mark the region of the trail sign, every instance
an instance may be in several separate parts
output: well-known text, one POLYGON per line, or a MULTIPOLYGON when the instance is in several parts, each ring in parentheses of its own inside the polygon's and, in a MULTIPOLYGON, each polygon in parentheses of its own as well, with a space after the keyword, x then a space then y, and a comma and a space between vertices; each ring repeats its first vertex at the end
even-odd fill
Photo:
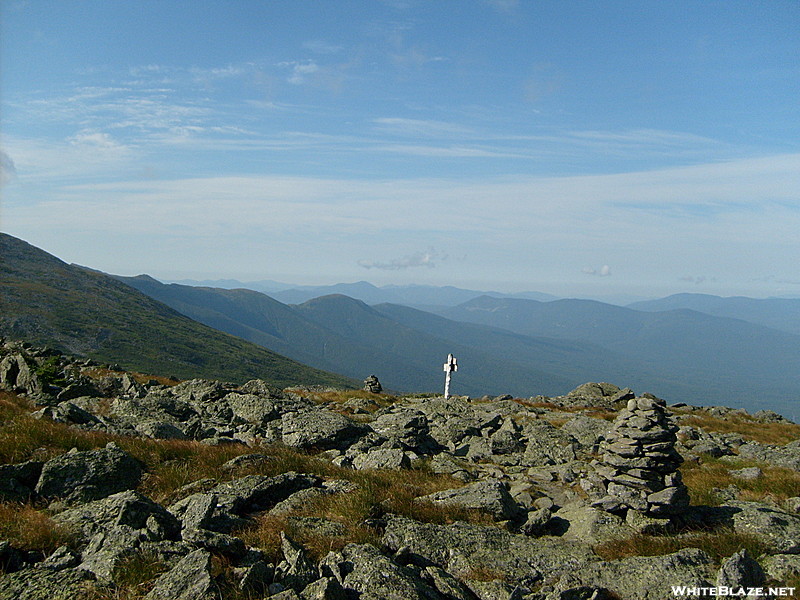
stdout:
POLYGON ((458 369, 457 360, 452 354, 448 354, 447 361, 444 365, 442 369, 446 372, 444 395, 446 400, 449 396, 449 390, 451 375, 454 371, 455 373, 458 369))

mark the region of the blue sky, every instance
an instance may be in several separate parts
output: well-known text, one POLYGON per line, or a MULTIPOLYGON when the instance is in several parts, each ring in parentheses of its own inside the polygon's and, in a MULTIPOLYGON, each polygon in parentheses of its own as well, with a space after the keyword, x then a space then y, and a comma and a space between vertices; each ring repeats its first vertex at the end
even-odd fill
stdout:
POLYGON ((753 296, 800 295, 800 4, 794 0, 763 2, 414 1, 171 1, 6 0, 1 4, 2 229, 69 261, 128 276, 145 272, 162 279, 205 278, 272 279, 307 285, 366 279, 378 285, 415 283, 599 297, 611 294, 655 296, 684 291, 753 296))

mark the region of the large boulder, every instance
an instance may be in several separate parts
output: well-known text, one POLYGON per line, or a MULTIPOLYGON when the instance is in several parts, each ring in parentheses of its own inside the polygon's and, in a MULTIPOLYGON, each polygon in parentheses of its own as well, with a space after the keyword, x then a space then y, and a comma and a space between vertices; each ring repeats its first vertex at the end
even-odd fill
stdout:
POLYGON ((60 498, 70 503, 85 502, 104 498, 118 492, 135 488, 138 484, 144 472, 144 466, 111 441, 104 449, 81 452, 74 449, 45 463, 35 491, 39 496, 47 498, 60 498))
POLYGON ((688 548, 666 556, 634 557, 620 560, 587 564, 583 568, 575 570, 561 579, 555 587, 555 598, 589 598, 590 596, 569 595, 570 591, 577 591, 583 589, 597 589, 610 590, 618 600, 660 600, 673 597, 672 586, 709 587, 715 571, 712 559, 703 550, 688 548))
POLYGON ((369 427, 352 421, 343 415, 320 409, 288 413, 284 414, 281 419, 283 443, 290 447, 309 449, 345 449, 370 431, 369 427))
POLYGON ((556 578, 567 573, 582 569, 600 560, 588 545, 555 537, 534 538, 523 535, 517 535, 492 527, 474 525, 458 522, 451 525, 439 525, 419 522, 403 517, 390 517, 387 521, 382 543, 395 552, 402 548, 421 556, 460 579, 468 579, 489 567, 502 573, 507 582, 528 587, 547 577, 556 578))
POLYGON ((209 493, 216 495, 218 508, 239 515, 244 515, 258 511, 267 510, 299 490, 320 486, 322 481, 319 477, 290 471, 273 477, 258 475, 252 475, 222 483, 213 488, 209 493))
POLYGON ((370 544, 349 544, 339 553, 331 553, 322 561, 321 568, 323 574, 331 575, 338 580, 345 589, 355 591, 359 600, 446 600, 446 598, 422 580, 413 570, 397 564, 370 544))
POLYGON ((124 525, 136 530, 150 528, 159 530, 165 539, 178 539, 180 530, 180 522, 169 512, 159 504, 132 489, 114 494, 102 499, 86 503, 61 512, 54 516, 54 520, 80 530, 87 536, 92 536, 99 532, 107 530, 118 525, 124 525))
POLYGON ((87 571, 76 569, 55 570, 43 568, 27 568, 16 572, 3 575, 0 579, 0 600, 74 600, 80 598, 92 597, 92 591, 94 587, 91 574, 87 571))
POLYGON ((770 547, 773 553, 800 554, 800 515, 791 514, 754 502, 733 501, 726 504, 723 508, 731 510, 731 520, 734 530, 738 533, 750 534, 756 536, 770 547))
POLYGON ((186 556, 169 571, 160 576, 156 581, 151 591, 145 596, 145 600, 219 600, 220 596, 211 574, 211 554, 205 550, 198 549, 186 556))
POLYGON ((419 497, 416 501, 425 501, 448 506, 456 506, 469 509, 473 509, 488 513, 496 520, 508 520, 518 517, 521 510, 506 488, 504 484, 496 480, 487 479, 478 481, 460 488, 445 490, 419 497))

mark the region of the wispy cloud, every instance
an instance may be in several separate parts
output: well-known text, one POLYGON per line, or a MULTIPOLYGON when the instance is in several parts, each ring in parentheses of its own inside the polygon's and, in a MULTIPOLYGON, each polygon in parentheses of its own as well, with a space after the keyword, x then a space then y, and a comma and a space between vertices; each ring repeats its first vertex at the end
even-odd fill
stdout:
POLYGON ((4 186, 16 177, 16 168, 14 162, 6 152, 0 150, 0 187, 4 186))
POLYGON ((581 270, 583 274, 601 277, 607 277, 612 275, 609 265, 604 265, 598 269, 596 269, 593 267, 585 267, 581 270))
POLYGON ((432 268, 436 267, 438 263, 447 259, 448 255, 440 252, 433 248, 427 249, 429 250, 417 252, 398 258, 392 259, 386 262, 361 260, 357 261, 358 265, 367 269, 374 269, 390 271, 395 271, 421 267, 432 268))

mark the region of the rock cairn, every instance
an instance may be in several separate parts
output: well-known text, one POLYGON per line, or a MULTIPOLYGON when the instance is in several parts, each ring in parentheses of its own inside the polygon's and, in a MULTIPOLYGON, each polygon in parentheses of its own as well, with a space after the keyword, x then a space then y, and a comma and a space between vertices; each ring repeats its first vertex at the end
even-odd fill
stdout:
POLYGON ((378 379, 376 375, 369 375, 364 381, 364 385, 363 389, 368 392, 375 393, 381 393, 383 388, 378 379))
POLYGON ((602 464, 598 470, 606 485, 607 495, 594 504, 610 512, 624 512, 629 509, 654 517, 667 517, 681 512, 689 503, 689 496, 678 469, 683 460, 675 448, 677 428, 668 415, 663 401, 652 397, 642 397, 629 400, 626 409, 622 411, 615 420, 611 431, 602 445, 602 464))

